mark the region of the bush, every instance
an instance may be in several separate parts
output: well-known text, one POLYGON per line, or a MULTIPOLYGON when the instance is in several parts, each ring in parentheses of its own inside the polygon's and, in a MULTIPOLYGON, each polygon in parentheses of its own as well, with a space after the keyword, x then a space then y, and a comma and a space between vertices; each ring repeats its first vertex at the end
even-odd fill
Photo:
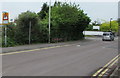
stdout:
POLYGON ((5 39, 3 37, 2 42, 2 47, 7 47, 16 46, 18 44, 14 41, 12 41, 14 40, 8 37, 7 38, 7 45, 5 45, 5 39))

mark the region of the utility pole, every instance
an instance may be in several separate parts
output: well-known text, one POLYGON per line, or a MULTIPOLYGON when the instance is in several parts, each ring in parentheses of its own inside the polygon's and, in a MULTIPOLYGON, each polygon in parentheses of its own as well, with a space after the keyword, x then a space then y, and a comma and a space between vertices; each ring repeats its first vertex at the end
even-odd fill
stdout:
POLYGON ((112 17, 111 19, 110 17, 110 31, 112 31, 111 24, 112 17))
POLYGON ((51 0, 50 0, 49 5, 49 36, 48 43, 52 42, 51 41, 50 38, 51 40, 51 34, 50 29, 51 17, 51 0))
POLYGON ((29 23, 29 45, 31 42, 31 20, 29 23))

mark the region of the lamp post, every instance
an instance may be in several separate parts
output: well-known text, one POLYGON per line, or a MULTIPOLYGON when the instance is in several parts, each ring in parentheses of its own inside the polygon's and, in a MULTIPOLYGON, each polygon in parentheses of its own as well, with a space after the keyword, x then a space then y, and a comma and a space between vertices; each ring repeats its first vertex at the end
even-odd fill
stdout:
POLYGON ((29 45, 31 42, 31 20, 29 23, 29 45))
POLYGON ((50 34, 50 26, 51 18, 50 20, 51 16, 51 0, 50 0, 49 5, 49 36, 48 43, 52 42, 50 40, 51 37, 50 34))
POLYGON ((111 19, 110 17, 110 31, 112 31, 111 24, 112 17, 111 19))

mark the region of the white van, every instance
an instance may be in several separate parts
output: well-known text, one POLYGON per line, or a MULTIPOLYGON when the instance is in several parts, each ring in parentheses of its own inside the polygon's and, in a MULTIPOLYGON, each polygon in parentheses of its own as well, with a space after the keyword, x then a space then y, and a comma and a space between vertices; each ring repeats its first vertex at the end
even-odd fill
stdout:
POLYGON ((114 34, 111 32, 104 32, 103 35, 102 39, 103 41, 107 40, 114 41, 114 34))

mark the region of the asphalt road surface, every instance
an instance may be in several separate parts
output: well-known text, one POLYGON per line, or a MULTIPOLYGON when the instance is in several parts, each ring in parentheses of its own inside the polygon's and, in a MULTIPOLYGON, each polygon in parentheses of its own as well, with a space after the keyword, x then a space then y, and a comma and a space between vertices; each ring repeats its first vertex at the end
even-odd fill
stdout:
MULTIPOLYGON (((118 53, 118 48, 117 50, 118 43, 117 39, 114 41, 102 41, 101 38, 90 38, 90 41, 86 42, 79 42, 71 44, 51 48, 47 48, 35 50, 32 50, 28 52, 24 52, 24 50, 21 54, 20 52, 3 55, 2 56, 2 62, 3 76, 90 76, 95 73, 98 69, 102 67, 115 57, 118 53)), ((87 39, 89 39, 88 37, 87 39)))

